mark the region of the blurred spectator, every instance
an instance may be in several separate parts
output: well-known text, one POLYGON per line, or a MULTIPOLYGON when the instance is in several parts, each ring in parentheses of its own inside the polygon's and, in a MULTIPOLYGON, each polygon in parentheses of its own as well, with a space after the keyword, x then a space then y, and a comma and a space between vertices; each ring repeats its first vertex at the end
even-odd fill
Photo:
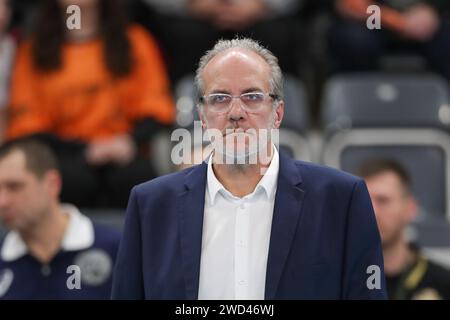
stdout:
POLYGON ((64 185, 61 196, 63 200, 85 207, 125 207, 132 186, 155 176, 149 157, 149 140, 160 128, 173 122, 174 109, 164 65, 158 46, 148 33, 136 25, 128 25, 121 2, 117 0, 44 0, 41 5, 31 37, 20 46, 13 75, 9 124, 7 134, 10 139, 34 134, 49 143, 56 152, 60 162, 64 185), (66 8, 70 5, 78 5, 81 9, 81 28, 72 30, 66 29, 66 8))
POLYGON ((25 0, 15 1, 11 0, 13 10, 12 21, 12 28, 16 31, 20 33, 31 26, 29 24, 35 12, 38 5, 39 1, 31 0, 25 0))
POLYGON ((182 76, 195 71, 199 59, 207 49, 211 48, 219 38, 234 38, 236 34, 243 36, 249 36, 259 41, 278 57, 282 68, 285 72, 297 74, 300 42, 298 33, 300 29, 297 25, 297 14, 299 6, 304 0, 164 0, 140 0, 149 6, 155 14, 151 17, 141 19, 144 24, 152 26, 156 30, 168 57, 168 63, 172 80, 179 80, 182 76))
POLYGON ((341 71, 365 71, 377 68, 380 57, 389 51, 409 51, 423 55, 427 60, 430 66, 437 72, 450 79, 450 20, 443 14, 450 9, 450 2, 446 0, 411 0, 407 1, 387 0, 335 0, 335 6, 338 16, 337 22, 330 30, 330 49, 337 59, 338 67, 341 71), (381 7, 381 30, 369 30, 366 25, 366 21, 369 16, 366 9, 374 3, 381 7))
POLYGON ((414 218, 417 212, 417 203, 411 191, 410 178, 406 170, 397 162, 387 159, 373 159, 363 164, 358 171, 359 175, 365 179, 375 212, 383 246, 384 264, 389 299, 450 299, 450 271, 427 259, 416 245, 409 244, 404 233, 407 226, 414 218))
POLYGON ((5 144, 0 149, 0 218, 7 228, 11 230, 0 245, 0 299, 109 299, 111 287, 112 271, 120 239, 120 232, 93 223, 90 219, 83 215, 73 205, 61 204, 58 199, 61 186, 61 179, 57 166, 56 159, 48 147, 38 142, 30 140, 22 140, 5 144), (76 266, 80 269, 76 271, 69 266, 76 266))
POLYGON ((5 110, 8 100, 11 68, 12 66, 16 48, 15 42, 11 35, 9 35, 8 31, 11 15, 11 5, 10 0, 0 0, 0 142, 2 141, 5 128, 5 110))

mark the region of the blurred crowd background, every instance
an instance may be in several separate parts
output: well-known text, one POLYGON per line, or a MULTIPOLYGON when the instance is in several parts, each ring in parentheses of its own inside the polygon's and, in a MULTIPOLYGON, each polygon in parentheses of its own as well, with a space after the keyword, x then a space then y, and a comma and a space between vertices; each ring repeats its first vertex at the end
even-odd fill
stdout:
MULTIPOLYGON (((221 38, 250 37, 259 41, 277 56, 285 77, 286 114, 280 133, 280 146, 294 158, 324 164, 379 181, 386 172, 394 173, 394 181, 388 177, 375 192, 377 200, 372 199, 379 223, 387 226, 386 237, 405 233, 408 244, 413 243, 442 265, 450 265, 450 0, 83 0, 0 0, 0 133, 2 142, 31 137, 49 146, 57 158, 62 178, 61 201, 74 204, 94 220, 120 227, 131 187, 136 184, 179 169, 170 162, 171 147, 170 135, 174 128, 194 129, 196 96, 193 79, 199 58, 221 38), (74 4, 81 8, 81 30, 68 30, 66 7, 74 4), (367 28, 368 7, 373 4, 381 7, 381 30, 367 28), (406 198, 395 192, 400 185, 407 188, 406 198)), ((448 276, 440 271, 437 283, 450 284, 448 276)), ((194 145, 193 152, 201 151, 202 145, 194 145)), ((399 274, 393 261, 392 274, 399 274)), ((450 297, 448 285, 442 289, 450 297)))

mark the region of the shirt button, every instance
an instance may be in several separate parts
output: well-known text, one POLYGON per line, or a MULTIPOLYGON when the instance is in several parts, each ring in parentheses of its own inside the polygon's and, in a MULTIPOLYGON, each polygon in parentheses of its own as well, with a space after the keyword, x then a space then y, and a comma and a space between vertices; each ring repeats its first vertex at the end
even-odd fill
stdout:
POLYGON ((43 276, 49 276, 51 274, 51 270, 50 266, 46 265, 43 265, 41 269, 41 272, 43 276))
POLYGON ((242 204, 238 207, 241 209, 245 209, 246 205, 245 207, 245 204, 242 204))
POLYGON ((246 284, 246 281, 245 280, 241 280, 237 283, 242 286, 246 284))

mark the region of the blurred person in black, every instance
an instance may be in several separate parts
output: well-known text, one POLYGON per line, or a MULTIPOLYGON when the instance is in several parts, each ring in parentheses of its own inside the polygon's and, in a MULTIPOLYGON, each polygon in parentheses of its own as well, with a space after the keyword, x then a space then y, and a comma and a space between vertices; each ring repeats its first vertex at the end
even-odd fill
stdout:
POLYGON ((234 38, 237 34, 243 37, 250 37, 259 41, 273 52, 279 59, 280 65, 285 72, 298 74, 298 61, 301 54, 300 48, 302 36, 297 15, 305 0, 163 0, 136 0, 139 10, 137 19, 151 29, 159 39, 165 52, 172 81, 179 80, 182 76, 195 71, 199 58, 221 38, 228 39, 234 38))
POLYGON ((450 22, 448 16, 450 9, 450 1, 444 0, 408 0, 404 1, 390 0, 335 0, 336 20, 329 32, 329 42, 331 52, 336 59, 338 71, 362 71, 377 70, 380 57, 389 52, 413 53, 423 55, 432 69, 450 80, 450 22), (370 14, 366 12, 368 7, 374 4, 381 8, 381 29, 369 30, 365 24, 370 14))
POLYGON ((408 242, 405 234, 405 230, 409 223, 416 217, 418 205, 412 193, 410 178, 407 171, 396 161, 389 159, 371 159, 360 166, 358 173, 365 180, 372 202, 381 236, 383 248, 384 264, 389 299, 413 300, 430 299, 450 299, 450 271, 430 260, 422 253, 419 247, 408 242))
POLYGON ((10 5, 12 10, 11 19, 10 26, 11 24, 11 30, 15 37, 18 39, 22 38, 29 30, 30 26, 29 24, 36 10, 35 10, 38 4, 38 1, 30 0, 21 0, 19 1, 9 0, 10 5))

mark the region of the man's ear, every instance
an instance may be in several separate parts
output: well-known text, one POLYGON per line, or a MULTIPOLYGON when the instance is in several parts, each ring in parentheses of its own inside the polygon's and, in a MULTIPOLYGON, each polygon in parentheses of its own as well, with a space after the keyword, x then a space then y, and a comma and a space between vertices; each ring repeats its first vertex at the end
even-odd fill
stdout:
POLYGON ((46 172, 44 176, 44 182, 50 193, 55 199, 58 199, 62 188, 62 179, 61 175, 58 170, 53 169, 46 172))
POLYGON ((200 122, 201 120, 202 129, 206 129, 206 123, 203 107, 201 104, 197 104, 197 111, 199 116, 200 122))
POLYGON ((282 100, 280 100, 277 105, 275 111, 274 128, 276 129, 280 128, 284 114, 284 101, 282 100))
POLYGON ((411 195, 408 198, 407 209, 407 215, 408 223, 412 222, 416 217, 418 212, 418 204, 416 199, 411 195))

